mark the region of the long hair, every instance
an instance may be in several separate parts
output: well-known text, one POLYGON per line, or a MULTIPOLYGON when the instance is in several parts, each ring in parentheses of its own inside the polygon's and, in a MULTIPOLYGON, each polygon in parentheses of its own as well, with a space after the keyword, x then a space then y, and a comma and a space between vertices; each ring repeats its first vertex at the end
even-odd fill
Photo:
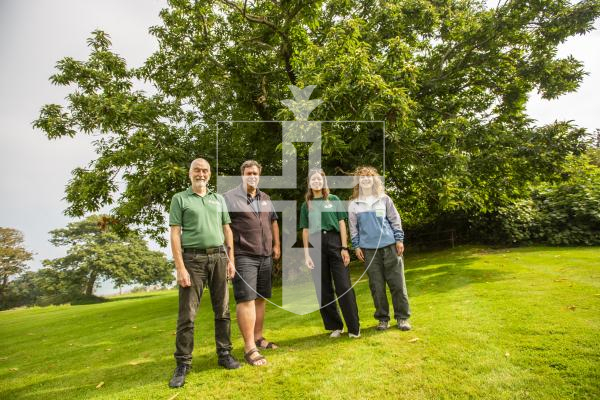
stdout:
POLYGON ((326 175, 322 169, 310 169, 307 180, 307 191, 305 195, 305 199, 309 210, 311 206, 311 201, 315 198, 312 190, 310 186, 310 180, 313 175, 318 174, 322 175, 323 181, 323 185, 322 192, 324 200, 328 200, 329 193, 330 193, 327 182, 326 175))
POLYGON ((383 184, 376 169, 370 166, 358 166, 353 174, 355 186, 353 187, 353 191, 351 196, 351 200, 357 199, 360 194, 360 183, 359 185, 360 176, 373 176, 373 191, 376 196, 380 196, 384 193, 384 189, 383 184))

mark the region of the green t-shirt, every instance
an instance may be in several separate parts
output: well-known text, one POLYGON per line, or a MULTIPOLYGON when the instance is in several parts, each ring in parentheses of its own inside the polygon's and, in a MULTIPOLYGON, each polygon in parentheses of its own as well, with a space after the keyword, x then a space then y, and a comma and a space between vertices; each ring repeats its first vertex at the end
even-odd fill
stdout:
POLYGON ((339 221, 347 219, 347 214, 339 198, 335 195, 329 194, 328 199, 316 198, 311 201, 311 206, 309 211, 306 201, 302 204, 301 208, 299 228, 301 229, 308 228, 310 234, 325 230, 328 231, 334 230, 340 232, 339 221), (321 227, 317 226, 319 219, 321 222, 321 227), (313 222, 309 226, 309 220, 313 222))
POLYGON ((224 242, 223 230, 222 226, 231 222, 226 204, 223 196, 209 190, 206 195, 202 197, 195 193, 190 187, 185 191, 175 194, 172 199, 170 208, 169 223, 172 226, 181 226, 182 230, 182 247, 187 248, 198 248, 203 249, 221 246, 224 242))

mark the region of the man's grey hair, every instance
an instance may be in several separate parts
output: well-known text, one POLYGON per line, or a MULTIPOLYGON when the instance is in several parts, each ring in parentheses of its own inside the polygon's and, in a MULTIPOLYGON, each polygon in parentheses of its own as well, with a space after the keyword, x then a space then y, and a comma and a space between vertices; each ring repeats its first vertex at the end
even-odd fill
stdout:
POLYGON ((210 168, 210 163, 206 160, 202 158, 197 158, 192 161, 189 168, 190 172, 193 168, 193 165, 198 162, 206 162, 209 166, 209 170, 210 168))

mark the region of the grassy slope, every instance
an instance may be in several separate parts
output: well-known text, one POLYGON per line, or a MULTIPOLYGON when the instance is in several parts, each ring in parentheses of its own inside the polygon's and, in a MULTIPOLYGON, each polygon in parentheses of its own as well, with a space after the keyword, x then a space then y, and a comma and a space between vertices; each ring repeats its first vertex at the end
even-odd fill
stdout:
MULTIPOLYGON (((282 349, 264 352, 270 363, 269 367, 255 368, 245 365, 240 370, 228 371, 216 367, 210 300, 205 296, 197 321, 194 369, 177 398, 289 398, 491 398, 496 399, 529 398, 600 398, 600 266, 598 248, 531 248, 499 250, 464 247, 456 250, 407 256, 406 272, 413 315, 413 332, 401 332, 395 329, 380 333, 374 330, 373 308, 367 282, 362 279, 356 287, 364 336, 358 340, 328 338, 324 333, 318 312, 300 317, 272 306, 268 309, 267 337, 281 345, 282 349)), ((168 399, 178 392, 166 387, 174 364, 173 359, 177 293, 171 291, 121 297, 104 304, 11 310, 0 313, 0 398, 39 398, 168 399)), ((234 321, 232 331, 236 357, 242 359, 242 342, 234 321)), ((356 279, 361 269, 354 265, 356 279)))

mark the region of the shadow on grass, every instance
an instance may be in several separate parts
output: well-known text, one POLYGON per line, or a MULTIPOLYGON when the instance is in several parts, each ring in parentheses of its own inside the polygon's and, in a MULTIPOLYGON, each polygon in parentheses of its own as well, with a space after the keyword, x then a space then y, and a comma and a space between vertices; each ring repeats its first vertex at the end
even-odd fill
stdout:
MULTIPOLYGON (((103 398, 121 398, 133 388, 152 388, 156 395, 163 398, 159 391, 163 390, 174 395, 177 391, 168 388, 168 382, 172 375, 175 363, 169 352, 161 352, 160 356, 150 355, 148 361, 142 361, 135 365, 128 363, 125 359, 113 360, 112 365, 95 366, 87 367, 84 360, 80 359, 74 362, 77 366, 68 371, 62 370, 60 375, 45 379, 34 379, 34 382, 15 388, 0 391, 0 398, 4 399, 75 398, 90 398, 99 396, 103 398), (95 388, 100 382, 104 384, 99 388, 95 388)), ((304 349, 325 348, 336 345, 341 339, 332 339, 328 337, 329 332, 324 333, 281 340, 276 341, 282 348, 275 350, 268 350, 262 353, 268 358, 277 353, 304 349)), ((222 370, 224 380, 228 373, 236 374, 236 371, 228 371, 217 365, 217 356, 214 350, 201 353, 195 352, 193 360, 193 368, 188 377, 188 387, 196 385, 195 381, 202 381, 206 378, 202 375, 209 371, 222 370)), ((239 347, 233 350, 234 355, 242 364, 242 368, 252 368, 243 361, 243 348, 239 347)), ((53 370, 50 364, 49 371, 53 370)))
POLYGON ((438 264, 436 261, 427 263, 422 263, 416 262, 414 266, 407 266, 405 273, 410 295, 414 297, 424 294, 434 293, 445 293, 475 284, 494 282, 505 280, 511 275, 503 270, 499 269, 492 265, 474 265, 480 258, 471 254, 457 257, 452 257, 450 262, 442 262, 438 264))
MULTIPOLYGON (((435 257, 425 253, 411 255, 405 259, 405 275, 409 297, 416 297, 422 294, 437 293, 444 293, 474 284, 494 282, 509 279, 510 274, 490 264, 475 265, 480 259, 477 248, 465 247, 435 253, 435 257)), ((358 268, 353 268, 352 279, 355 283, 365 270, 360 263, 358 268)), ((367 273, 360 280, 368 282, 367 273)))
MULTIPOLYGON (((78 368, 56 377, 48 379, 36 379, 34 383, 11 389, 0 391, 0 399, 22 399, 59 398, 63 399, 96 397, 101 394, 101 397, 121 398, 123 392, 136 388, 159 385, 159 389, 169 390, 168 383, 176 366, 173 357, 161 356, 159 360, 142 361, 135 365, 120 360, 118 365, 100 367, 96 366, 86 367, 82 365, 78 368), (101 387, 97 388, 100 382, 104 382, 101 387)), ((213 351, 202 354, 194 354, 193 367, 187 380, 193 379, 194 375, 217 369, 224 369, 217 364, 217 355, 213 351)))

